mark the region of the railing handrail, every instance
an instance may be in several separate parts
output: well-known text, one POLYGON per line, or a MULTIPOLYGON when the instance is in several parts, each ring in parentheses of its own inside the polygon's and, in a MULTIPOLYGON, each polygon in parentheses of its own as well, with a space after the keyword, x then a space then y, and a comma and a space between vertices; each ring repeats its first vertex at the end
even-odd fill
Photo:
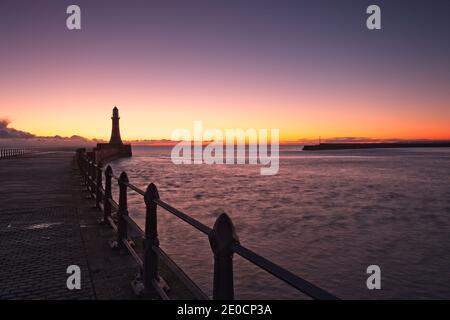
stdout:
POLYGON ((337 297, 318 287, 306 280, 296 275, 280 266, 261 256, 249 249, 237 243, 232 245, 232 251, 281 280, 312 298, 314 299, 329 300, 337 299, 337 297))
MULTIPOLYGON (((147 240, 147 220, 145 232, 128 213, 126 202, 126 192, 127 188, 144 197, 147 207, 147 215, 146 220, 152 217, 149 213, 149 206, 154 206, 151 212, 155 217, 153 234, 151 236, 156 238, 156 207, 159 207, 179 218, 208 237, 216 259, 223 261, 228 259, 226 269, 231 267, 231 278, 230 273, 219 276, 216 280, 216 271, 214 275, 214 286, 221 287, 222 292, 217 292, 215 287, 213 297, 221 299, 229 297, 233 298, 232 259, 232 254, 236 253, 251 263, 314 299, 324 299, 328 300, 337 299, 337 297, 265 258, 240 244, 230 218, 225 214, 220 215, 212 229, 196 219, 177 209, 160 199, 154 184, 150 184, 149 189, 152 185, 157 196, 148 198, 149 190, 145 191, 129 182, 125 172, 119 177, 113 174, 110 166, 104 168, 101 164, 97 164, 85 154, 83 158, 90 168, 86 169, 88 187, 92 193, 95 189, 100 191, 100 195, 105 197, 106 191, 97 182, 102 180, 94 181, 94 176, 89 173, 98 172, 104 173, 106 179, 116 180, 124 191, 121 195, 121 202, 125 201, 125 208, 121 207, 121 203, 117 204, 111 197, 105 200, 105 204, 110 203, 120 215, 121 220, 119 222, 131 227, 147 240)), ((155 238, 151 245, 151 251, 155 254, 166 260, 171 258, 159 247, 159 240, 155 238)), ((183 277, 192 282, 188 284, 197 290, 196 296, 207 297, 183 272, 183 277)), ((136 255, 136 251, 132 250, 132 256, 136 255)), ((128 250, 133 249, 127 245, 128 250)), ((143 261, 138 258, 138 263, 143 261)), ((121 229, 123 226, 115 228, 121 229)), ((176 266, 174 262, 170 261, 176 266)))
MULTIPOLYGON (((196 219, 191 217, 187 214, 173 207, 169 204, 159 199, 158 200, 154 200, 157 205, 162 208, 176 216, 187 223, 208 236, 212 229, 208 227, 196 219)), ((129 182, 126 182, 125 185, 138 194, 144 197, 146 192, 129 182)), ((110 175, 114 180, 119 181, 120 177, 113 174, 110 175)), ((96 169, 99 166, 93 162, 92 164, 96 169)), ((101 168, 102 172, 106 172, 106 168, 101 168)))

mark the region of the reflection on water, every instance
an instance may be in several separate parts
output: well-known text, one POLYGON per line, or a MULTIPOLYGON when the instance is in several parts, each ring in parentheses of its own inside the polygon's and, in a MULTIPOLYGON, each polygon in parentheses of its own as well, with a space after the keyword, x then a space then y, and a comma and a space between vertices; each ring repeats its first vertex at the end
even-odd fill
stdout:
MULTIPOLYGON (((156 184, 162 199, 211 227, 220 212, 226 212, 232 217, 242 244, 342 298, 450 298, 450 149, 400 149, 346 150, 327 152, 300 152, 298 147, 281 147, 280 172, 274 176, 260 176, 258 166, 242 165, 174 165, 170 160, 170 147, 134 147, 132 158, 119 160, 112 163, 115 173, 126 170, 132 183, 144 189, 150 181, 156 184), (373 264, 380 265, 382 274, 382 290, 369 291, 366 287, 366 267, 373 264)), ((210 295, 212 290, 212 255, 208 239, 184 223, 163 210, 159 210, 158 228, 161 245, 188 274, 210 295)), ((303 299, 302 295, 240 258, 235 258, 235 273, 236 298, 303 299)), ((130 214, 143 225, 144 211, 143 198, 130 192, 130 214)))

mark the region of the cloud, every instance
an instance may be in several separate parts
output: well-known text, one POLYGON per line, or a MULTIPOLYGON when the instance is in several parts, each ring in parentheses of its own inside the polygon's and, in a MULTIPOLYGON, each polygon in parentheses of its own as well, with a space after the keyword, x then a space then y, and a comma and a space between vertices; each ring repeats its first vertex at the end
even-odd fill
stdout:
POLYGON ((32 134, 27 132, 8 127, 10 123, 10 120, 6 118, 0 118, 0 139, 28 139, 33 138, 36 136, 32 134))
POLYGON ((9 139, 13 140, 18 139, 25 139, 34 141, 61 142, 67 141, 68 142, 73 142, 77 143, 84 142, 90 142, 89 139, 82 137, 83 136, 74 135, 70 137, 63 137, 58 135, 52 136, 37 136, 31 133, 11 128, 9 126, 11 122, 8 118, 2 117, 4 118, 0 118, 0 139, 9 139))

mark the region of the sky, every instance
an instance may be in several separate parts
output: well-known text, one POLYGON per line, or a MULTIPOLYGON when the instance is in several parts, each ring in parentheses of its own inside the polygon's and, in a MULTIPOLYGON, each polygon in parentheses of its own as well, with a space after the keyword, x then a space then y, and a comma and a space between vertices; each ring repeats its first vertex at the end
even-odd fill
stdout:
POLYGON ((373 139, 450 139, 450 2, 446 0, 416 1, 391 0, 315 1, 259 0, 125 1, 43 0, 39 1, 1 0, 0 6, 0 119, 12 128, 41 136, 65 136, 78 135, 90 138, 109 139, 111 110, 116 104, 120 109, 122 139, 169 139, 176 128, 192 129, 194 120, 201 120, 205 128, 279 129, 281 141, 338 137, 363 137, 373 139), (381 7, 382 29, 373 31, 366 29, 366 7, 375 3, 381 7), (66 25, 66 7, 75 3, 81 7, 81 30, 67 30, 66 25))

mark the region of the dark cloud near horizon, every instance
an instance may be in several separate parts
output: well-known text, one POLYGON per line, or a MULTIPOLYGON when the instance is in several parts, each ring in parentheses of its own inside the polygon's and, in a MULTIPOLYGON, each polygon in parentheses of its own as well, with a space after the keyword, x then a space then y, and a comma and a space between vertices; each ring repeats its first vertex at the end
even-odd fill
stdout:
POLYGON ((63 137, 58 135, 49 137, 37 136, 31 133, 24 131, 8 127, 12 121, 6 118, 0 118, 0 139, 40 139, 60 141, 82 141, 87 142, 90 140, 83 137, 76 135, 69 137, 63 137))
POLYGON ((9 119, 4 118, 0 118, 0 139, 28 139, 35 138, 36 136, 28 132, 23 131, 8 127, 10 123, 9 119))

